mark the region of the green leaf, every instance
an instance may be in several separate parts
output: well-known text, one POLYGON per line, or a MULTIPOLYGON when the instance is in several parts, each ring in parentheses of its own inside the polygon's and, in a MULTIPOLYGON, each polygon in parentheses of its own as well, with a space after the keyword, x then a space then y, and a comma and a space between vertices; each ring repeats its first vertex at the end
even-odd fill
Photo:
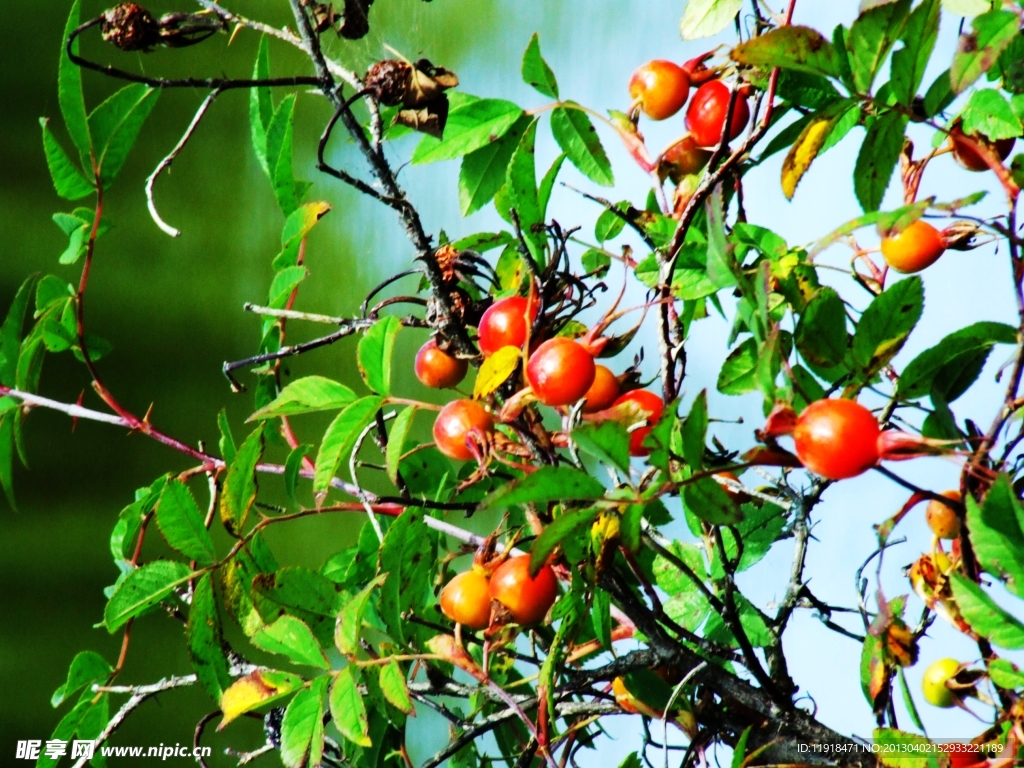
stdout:
POLYGON ((301 619, 288 615, 284 615, 252 636, 253 645, 272 653, 284 655, 296 663, 330 670, 330 665, 319 643, 308 626, 301 619))
MULTIPOLYGON (((625 220, 616 212, 622 210, 623 203, 619 203, 614 209, 608 209, 602 212, 595 223, 594 233, 595 239, 602 243, 615 238, 620 234, 625 225, 625 220)), ((630 206, 627 201, 624 206, 630 206)))
POLYGON ((372 745, 369 735, 367 715, 362 696, 359 692, 352 666, 341 669, 330 689, 330 712, 335 725, 344 738, 359 746, 368 747, 372 745))
POLYGON ((397 318, 389 316, 378 320, 364 335, 359 341, 357 355, 360 373, 367 385, 374 393, 387 396, 390 391, 392 358, 396 336, 401 328, 401 323, 397 318))
POLYGON ((940 0, 925 0, 912 11, 904 24, 900 38, 904 44, 901 49, 893 53, 890 67, 891 77, 890 82, 893 93, 901 104, 910 107, 921 84, 938 35, 940 11, 940 0))
POLYGON ((950 78, 950 71, 946 70, 937 77, 927 91, 924 98, 924 112, 929 117, 933 117, 943 111, 952 103, 956 96, 952 89, 950 78))
MULTIPOLYGON (((81 78, 81 69, 68 58, 65 45, 72 32, 80 25, 80 1, 74 0, 61 40, 58 77, 58 99, 64 122, 73 143, 84 158, 89 158, 92 149, 81 78)), ((72 52, 79 55, 79 38, 72 44, 72 52)))
POLYGON ((612 186, 614 182, 611 166, 597 133, 588 115, 573 102, 565 102, 567 107, 556 107, 551 114, 551 126, 553 135, 559 146, 569 159, 583 174, 596 183, 605 186, 612 186))
POLYGON ((58 257, 58 263, 62 265, 70 265, 75 263, 86 253, 90 227, 88 224, 83 224, 73 231, 69 237, 69 242, 64 252, 58 257))
POLYGON ((397 485, 399 472, 399 466, 403 453, 407 437, 417 410, 415 407, 408 407, 400 412, 395 419, 388 437, 385 459, 386 469, 389 479, 397 485))
POLYGON ((214 701, 219 702, 223 693, 232 683, 230 675, 225 643, 211 573, 202 576, 195 586, 186 627, 186 644, 189 657, 198 680, 214 701))
POLYGON ((42 130, 44 150, 49 171, 56 191, 59 196, 69 200, 77 200, 95 192, 95 187, 86 178, 68 156, 49 130, 47 118, 40 118, 40 123, 42 130))
MULTIPOLYGON (((269 87, 250 88, 249 95, 249 111, 251 140, 257 159, 267 176, 271 178, 271 171, 267 156, 267 130, 272 120, 274 111, 272 102, 271 91, 269 87)), ((261 35, 257 57, 252 75, 253 79, 266 79, 270 77, 269 64, 269 47, 266 35, 261 35)))
POLYGON ((795 334, 795 343, 802 356, 813 365, 829 367, 841 364, 846 354, 847 340, 845 308, 842 300, 832 288, 821 288, 808 303, 800 318, 795 334))
POLYGON ((973 17, 983 13, 991 9, 991 0, 941 0, 942 6, 948 12, 956 16, 973 17))
POLYGON ((510 204, 518 213, 525 237, 535 260, 541 263, 544 250, 544 239, 541 234, 533 232, 532 227, 543 222, 543 214, 540 208, 536 179, 535 144, 537 122, 536 118, 527 129, 513 155, 508 167, 505 188, 508 194, 510 204))
POLYGON ((301 768, 319 766, 322 760, 324 736, 323 716, 324 712, 324 697, 330 677, 325 675, 310 682, 309 687, 299 690, 286 708, 281 724, 281 734, 280 757, 285 768, 301 768))
POLYGON ((907 365, 899 378, 897 391, 900 398, 909 400, 926 396, 932 390, 934 381, 946 369, 962 370, 964 361, 982 352, 987 353, 997 343, 1016 344, 1016 329, 1006 324, 984 321, 968 326, 946 336, 936 345, 922 352, 907 365))
POLYGON ((988 661, 988 670, 993 683, 1002 688, 1010 690, 1014 690, 1024 688, 1024 674, 1012 663, 1004 659, 995 658, 988 661))
POLYGON ((734 749, 732 759, 731 768, 745 768, 747 757, 747 743, 753 726, 748 726, 741 735, 734 749))
POLYGON ((876 728, 873 735, 879 754, 879 762, 888 768, 938 768, 938 762, 935 756, 935 746, 927 737, 888 728, 876 728))
POLYGON ((954 597, 962 615, 976 633, 992 642, 996 646, 1012 650, 1024 648, 1024 624, 1000 607, 976 584, 962 574, 954 573, 950 576, 954 597))
POLYGON ((741 9, 742 0, 687 0, 680 26, 681 37, 685 40, 691 40, 713 36, 725 29, 741 9))
POLYGON ((728 355, 721 368, 716 385, 719 392, 729 395, 740 395, 757 389, 756 374, 758 358, 757 342, 752 338, 747 338, 728 355))
POLYGON ((21 334, 25 318, 36 283, 36 275, 25 279, 18 289, 10 305, 0 330, 0 384, 9 387, 15 386, 18 359, 21 342, 21 334))
POLYGON ((846 42, 854 85, 859 93, 869 94, 875 77, 891 48, 900 36, 911 5, 910 0, 897 0, 876 5, 860 14, 849 30, 846 42))
POLYGON ((707 395, 706 390, 702 390, 695 398, 688 416, 683 424, 682 431, 683 457, 694 472, 699 471, 703 468, 706 437, 709 421, 707 406, 707 395))
POLYGON ((902 667, 897 667, 897 675, 904 704, 914 726, 923 732, 927 731, 926 730, 921 718, 906 680, 906 676, 902 667))
POLYGON ((962 127, 964 132, 970 134, 981 134, 994 141, 1020 136, 1023 131, 1021 122, 1008 101, 997 89, 978 89, 972 93, 971 97, 962 114, 962 127))
POLYGON ((973 31, 961 37, 950 71, 950 82, 953 93, 958 94, 963 92, 996 63, 1001 53, 1017 35, 1020 23, 1019 17, 1011 11, 995 10, 979 15, 972 21, 973 31))
POLYGON ((290 94, 282 99, 275 111, 267 130, 267 163, 271 172, 270 177, 279 206, 286 217, 294 212, 298 206, 293 169, 292 151, 294 115, 296 100, 296 94, 290 94))
POLYGON ((89 127, 94 141, 94 163, 99 170, 102 184, 106 189, 122 168, 143 124, 156 104, 159 92, 142 84, 131 84, 115 93, 97 107, 88 117, 89 127))
POLYGON ((204 522, 204 515, 199 509, 186 485, 179 480, 173 479, 164 486, 156 511, 156 519, 159 529, 169 545, 202 567, 215 563, 216 555, 212 541, 204 522))
POLYGON ((233 463, 237 450, 225 408, 218 412, 217 420, 220 437, 218 444, 222 457, 227 465, 233 463))
POLYGON ((293 506, 300 506, 296 496, 296 487, 300 472, 303 466, 305 457, 307 457, 313 448, 312 444, 303 444, 298 446, 290 452, 285 462, 285 469, 283 476, 286 493, 290 501, 293 506))
POLYGON ((1024 597, 1024 509, 1017 499, 1008 475, 1000 474, 980 506, 971 497, 967 498, 967 524, 977 559, 987 572, 1004 581, 1008 590, 1019 597, 1024 597))
POLYGON ((342 460, 350 454, 360 433, 373 419, 377 411, 384 404, 384 398, 369 396, 355 401, 348 405, 332 422, 325 433, 316 459, 313 489, 315 493, 320 493, 328 490, 342 460))
POLYGON ((70 666, 67 677, 66 682, 55 690, 50 701, 52 707, 57 708, 80 689, 99 680, 105 680, 112 670, 110 664, 101 656, 97 653, 92 651, 82 651, 75 656, 70 666))
POLYGON ((168 597, 174 588, 183 584, 193 575, 190 570, 184 563, 161 560, 157 560, 131 572, 120 583, 110 598, 104 610, 104 623, 109 632, 113 633, 127 622, 168 597))
MULTIPOLYGON (((277 309, 285 307, 292 293, 308 275, 308 270, 302 266, 293 266, 282 269, 275 274, 268 293, 268 303, 270 307, 277 309)), ((269 317, 264 319, 264 329, 272 328, 275 321, 269 317)))
POLYGON ((413 607, 421 605, 426 598, 436 559, 436 537, 424 523, 424 511, 414 508, 409 508, 390 525, 380 549, 378 572, 387 574, 378 602, 378 611, 393 639, 400 643, 405 641, 406 622, 403 618, 403 613, 413 607))
POLYGON ((451 104, 444 133, 444 138, 440 140, 431 136, 424 136, 413 153, 412 164, 424 164, 461 157, 498 140, 523 116, 523 110, 512 102, 498 99, 481 99, 464 94, 454 93, 449 96, 451 104))
POLYGON ((553 501, 598 499, 604 495, 604 487, 598 480, 575 468, 564 466, 558 467, 546 466, 522 478, 508 483, 489 495, 480 505, 485 509, 503 509, 509 506, 531 503, 545 503, 553 501))
POLYGON ((390 704, 406 714, 412 714, 416 711, 409 695, 405 675, 400 666, 395 660, 391 659, 388 663, 380 667, 379 683, 384 696, 390 704))
MULTIPOLYGON (((335 619, 345 597, 340 587, 321 574, 308 568, 289 565, 272 573, 255 573, 252 579, 250 594, 263 624, 271 623, 286 613, 305 621, 323 646, 331 642, 335 619)), ((263 627, 256 626, 253 634, 263 627)))
POLYGON ((738 525, 743 519, 742 512, 716 481, 709 477, 704 477, 689 483, 683 487, 683 498, 686 509, 699 518, 713 525, 738 525))
POLYGON ((501 138, 466 155, 461 164, 459 178, 459 191, 460 209, 463 216, 467 216, 485 206, 505 183, 507 167, 515 150, 531 122, 530 118, 522 115, 501 138))
POLYGON ((559 173, 567 157, 564 152, 559 154, 543 177, 538 187, 538 206, 540 210, 542 220, 546 218, 547 209, 553 189, 559 173))
POLYGON ((864 212, 877 211, 881 204, 897 163, 904 144, 904 134, 908 118, 896 112, 888 112, 877 118, 869 127, 857 159, 854 171, 854 187, 857 198, 864 212))
MULTIPOLYGON (((761 561, 782 534, 786 526, 786 515, 783 509, 771 503, 765 503, 760 506, 753 504, 742 505, 743 520, 736 528, 744 547, 741 555, 732 531, 728 529, 722 531, 724 547, 728 557, 733 560, 739 555, 739 561, 736 567, 737 571, 744 571, 761 561)), ((713 577, 723 579, 725 575, 721 563, 716 560, 713 577)))
POLYGON ((777 67, 832 77, 839 77, 839 68, 836 53, 831 43, 815 30, 808 27, 798 26, 784 26, 750 39, 732 48, 730 55, 736 62, 767 69, 777 67))
POLYGON ((847 126, 846 115, 859 119, 860 111, 854 100, 841 100, 832 103, 813 115, 807 122, 795 140, 783 163, 781 176, 783 193, 788 199, 792 199, 798 184, 816 157, 827 149, 834 134, 839 136, 830 145, 834 145, 853 125, 847 126))
POLYGON ((535 31, 524 53, 521 70, 524 82, 531 86, 543 95, 556 99, 559 97, 557 82, 553 72, 541 54, 538 35, 535 31))
POLYGON ((581 262, 584 269, 588 276, 592 276, 596 279, 603 279, 607 274, 611 265, 611 260, 610 256, 602 251, 594 249, 588 249, 581 257, 581 262))
POLYGON ((344 408, 356 400, 356 395, 349 387, 327 378, 314 375, 299 379, 287 385, 273 401, 251 415, 246 421, 251 421, 289 415, 344 408))
POLYGON ((923 283, 920 277, 914 276, 895 283, 874 299, 862 315, 855 332, 852 344, 853 361, 862 370, 862 376, 866 378, 881 370, 900 350, 920 318, 923 308, 923 283))
POLYGON ((582 450, 625 474, 629 473, 629 436, 625 427, 620 423, 611 420, 598 423, 583 423, 572 432, 572 438, 582 450))
POLYGON ((531 578, 535 577, 548 558, 558 545, 567 537, 580 533, 590 526, 601 510, 593 508, 584 508, 564 512, 547 525, 534 542, 531 551, 530 568, 531 578))
POLYGON ((355 656, 360 650, 359 640, 363 622, 363 616, 371 593, 386 581, 387 573, 376 577, 359 592, 347 602, 338 615, 336 623, 334 639, 339 652, 347 656, 355 656))
POLYGON ((706 205, 708 239, 707 246, 707 276, 717 288, 731 287, 737 284, 735 255, 725 235, 723 198, 720 188, 716 188, 708 198, 706 205))
POLYGON ((238 535, 243 530, 249 513, 255 501, 257 492, 256 466, 262 456, 265 445, 265 432, 260 426, 248 436, 238 450, 235 460, 227 467, 219 505, 221 520, 231 535, 238 535))

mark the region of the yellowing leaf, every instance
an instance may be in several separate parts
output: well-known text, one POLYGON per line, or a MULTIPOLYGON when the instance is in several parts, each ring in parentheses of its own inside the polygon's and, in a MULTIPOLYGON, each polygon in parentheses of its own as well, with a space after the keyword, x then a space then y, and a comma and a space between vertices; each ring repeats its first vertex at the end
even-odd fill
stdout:
POLYGON ((515 371, 521 358, 521 350, 513 346, 507 346, 498 350, 484 361, 479 371, 474 387, 473 398, 478 399, 485 397, 493 392, 505 382, 515 371))
POLYGON ((269 670, 255 672, 238 680, 222 693, 220 704, 224 717, 217 730, 222 729, 229 723, 241 715, 271 701, 289 694, 303 685, 302 678, 291 673, 269 670))
POLYGON ((787 199, 792 199, 799 181, 806 172, 824 144, 834 124, 835 118, 832 114, 819 113, 806 126, 792 146, 783 163, 781 179, 783 192, 787 199))

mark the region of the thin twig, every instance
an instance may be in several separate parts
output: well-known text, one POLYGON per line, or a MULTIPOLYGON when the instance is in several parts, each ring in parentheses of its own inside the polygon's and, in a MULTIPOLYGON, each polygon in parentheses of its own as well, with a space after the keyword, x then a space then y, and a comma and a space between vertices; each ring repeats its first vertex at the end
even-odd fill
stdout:
POLYGON ((180 236, 180 231, 164 222, 156 208, 153 192, 153 187, 156 180, 164 170, 168 169, 192 136, 209 107, 222 91, 218 88, 212 91, 202 102, 182 137, 168 155, 159 163, 154 171, 146 180, 145 189, 148 209, 152 218, 159 228, 172 237, 180 236))

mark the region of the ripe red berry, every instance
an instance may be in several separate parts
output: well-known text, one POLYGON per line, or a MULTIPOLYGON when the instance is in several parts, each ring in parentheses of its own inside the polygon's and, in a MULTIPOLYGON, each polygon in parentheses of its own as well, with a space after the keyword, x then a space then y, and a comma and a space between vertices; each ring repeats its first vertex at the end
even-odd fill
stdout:
POLYGON ((583 408, 584 413, 594 413, 610 407, 620 393, 620 383, 614 373, 606 366, 597 364, 595 368, 594 380, 590 387, 585 394, 586 403, 583 408))
MULTIPOLYGON (((506 346, 522 347, 528 337, 530 322, 527 318, 528 299, 521 297, 509 297, 495 302, 484 312, 478 325, 479 345, 482 354, 488 356, 506 346)), ((534 301, 531 312, 535 319, 537 308, 534 301)))
POLYGON ((486 438, 493 431, 494 425, 492 416, 480 404, 472 400, 460 399, 447 403, 438 414, 433 427, 433 436, 438 450, 449 458, 466 461, 476 458, 470 447, 472 441, 486 438))
POLYGON ((849 478, 860 474, 876 464, 879 458, 877 443, 880 430, 877 421, 870 411, 852 400, 838 399, 822 399, 811 404, 798 416, 793 434, 798 459, 810 470, 823 477, 834 480, 849 478))
POLYGON ((529 573, 530 555, 521 555, 509 558, 493 572, 490 581, 490 595, 508 609, 516 623, 523 625, 532 625, 541 622, 557 597, 557 579, 550 565, 543 565, 535 577, 530 579, 529 573))
POLYGON ((703 170, 711 158, 712 152, 699 146, 692 135, 686 134, 667 149, 662 156, 659 167, 663 177, 671 178, 676 184, 684 176, 696 174, 703 170))
POLYGON ((434 339, 429 339, 420 349, 415 357, 414 368, 415 374, 419 381, 428 387, 437 388, 449 388, 458 385, 466 375, 468 368, 467 361, 456 358, 439 349, 434 339))
MULTIPOLYGON (((691 100, 686 113, 686 125, 698 146, 707 147, 717 146, 721 141, 731 94, 729 87, 720 80, 710 80, 699 87, 691 100)), ((750 116, 749 107, 745 98, 740 95, 737 97, 726 141, 736 138, 746 126, 750 116)))
POLYGON ((488 579, 475 568, 457 575, 448 582, 441 592, 439 600, 442 612, 449 618, 472 629, 478 630, 487 628, 490 622, 490 611, 491 599, 488 579))
POLYGON ((957 125, 950 131, 950 138, 952 145, 954 159, 965 169, 976 172, 989 171, 989 166, 980 153, 964 139, 967 135, 972 142, 979 143, 988 147, 994 151, 1000 160, 1005 160, 1013 149, 1016 139, 1012 138, 1003 139, 993 142, 982 136, 974 134, 968 135, 963 132, 961 126, 957 125))
POLYGON ((529 358, 526 371, 527 379, 540 403, 551 406, 568 405, 578 400, 586 394, 595 378, 595 366, 593 358, 580 344, 566 337, 555 337, 541 344, 529 358))
POLYGON ((677 113, 685 103, 689 92, 690 80, 688 72, 675 63, 664 60, 651 60, 637 68, 632 74, 629 84, 629 94, 648 117, 654 120, 663 120, 677 113))
POLYGON ((939 259, 945 251, 945 241, 939 231, 925 221, 918 219, 897 234, 882 239, 881 246, 882 255, 889 266, 901 273, 913 273, 923 270, 939 259))
POLYGON ((646 425, 630 431, 630 455, 637 457, 650 455, 651 450, 643 446, 643 442, 660 419, 664 412, 664 402, 662 398, 648 390, 636 389, 622 395, 614 401, 611 408, 617 408, 628 414, 630 418, 627 427, 645 420, 646 425))

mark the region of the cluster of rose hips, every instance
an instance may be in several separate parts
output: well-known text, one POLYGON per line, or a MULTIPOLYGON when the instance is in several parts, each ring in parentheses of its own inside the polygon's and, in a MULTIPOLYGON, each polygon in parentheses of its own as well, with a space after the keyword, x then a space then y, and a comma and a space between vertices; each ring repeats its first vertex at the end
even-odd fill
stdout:
MULTIPOLYGON (((534 298, 515 296, 496 300, 482 315, 477 327, 479 349, 485 359, 504 349, 527 350, 525 395, 546 406, 563 407, 583 401, 581 409, 587 418, 614 419, 630 429, 630 454, 638 457, 649 454, 643 442, 664 411, 664 402, 658 395, 644 389, 623 390, 623 382, 608 367, 595 363, 594 356, 602 344, 558 336, 532 344, 531 329, 537 314, 534 298)), ((510 557, 496 568, 482 562, 451 580, 441 593, 441 610, 457 623, 479 630, 490 626, 492 599, 503 605, 516 623, 527 626, 541 621, 555 599, 557 581, 551 567, 545 564, 532 579, 529 575, 529 556, 510 557)), ((475 399, 460 398, 447 403, 439 412, 432 429, 437 450, 454 460, 483 462, 495 436, 497 417, 475 399)), ((413 368, 420 382, 432 388, 451 388, 459 384, 468 372, 468 362, 443 351, 432 338, 418 351, 413 368)))

